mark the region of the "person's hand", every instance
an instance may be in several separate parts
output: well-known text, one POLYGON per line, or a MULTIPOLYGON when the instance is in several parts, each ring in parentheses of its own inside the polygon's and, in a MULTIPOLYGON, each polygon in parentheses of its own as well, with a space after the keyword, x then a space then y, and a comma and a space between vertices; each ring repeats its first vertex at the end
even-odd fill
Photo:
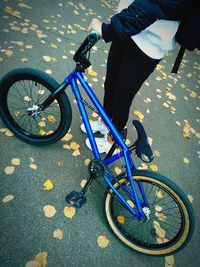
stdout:
POLYGON ((94 30, 98 33, 100 38, 102 39, 103 38, 102 33, 102 23, 99 19, 95 18, 93 18, 89 26, 87 27, 86 32, 88 33, 92 30, 94 30))

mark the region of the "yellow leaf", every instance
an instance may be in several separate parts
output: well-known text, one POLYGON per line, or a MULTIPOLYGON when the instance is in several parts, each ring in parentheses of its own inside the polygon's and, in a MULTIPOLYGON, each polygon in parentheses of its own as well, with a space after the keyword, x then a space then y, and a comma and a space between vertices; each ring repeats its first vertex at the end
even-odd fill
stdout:
POLYGON ((77 149, 73 151, 75 152, 72 153, 73 156, 77 156, 80 155, 80 151, 81 150, 77 149))
POLYGON ((36 261, 40 264, 41 267, 45 267, 47 264, 47 255, 49 255, 45 252, 40 252, 36 255, 35 260, 36 261))
POLYGON ((127 200, 127 202, 133 209, 135 207, 134 203, 130 200, 127 200))
POLYGON ((192 203, 193 202, 193 198, 191 194, 190 196, 189 193, 187 196, 190 202, 192 203))
POLYGON ((28 261, 25 265, 25 267, 41 267, 41 264, 38 262, 34 260, 30 260, 32 261, 28 261))
POLYGON ((9 129, 5 128, 2 128, 1 127, 0 132, 4 133, 9 129))
POLYGON ((51 48, 56 49, 57 47, 57 45, 55 44, 51 44, 51 48))
POLYGON ((45 127, 46 125, 47 124, 43 121, 39 121, 38 124, 40 127, 45 127))
POLYGON ((189 159, 184 157, 183 159, 184 163, 189 164, 189 159))
POLYGON ((29 167, 35 170, 37 169, 37 165, 35 164, 30 164, 29 167))
POLYGON ((165 261, 168 265, 173 266, 174 264, 174 257, 172 256, 166 256, 165 259, 165 261))
POLYGON ((20 159, 18 158, 13 158, 11 161, 12 164, 15 165, 20 165, 20 159))
POLYGON ((62 240, 64 235, 63 231, 59 229, 56 229, 53 234, 53 237, 57 239, 62 240))
POLYGON ((4 170, 7 175, 10 175, 11 174, 15 171, 15 167, 13 166, 7 166, 4 170))
POLYGON ((101 246, 99 247, 104 248, 108 246, 109 242, 108 238, 106 236, 102 235, 101 235, 97 238, 97 242, 98 246, 101 246))
POLYGON ((115 167, 115 170, 116 174, 120 174, 121 173, 121 169, 119 167, 115 167))
POLYGON ((125 220, 124 216, 120 215, 118 217, 117 215, 117 220, 119 224, 124 224, 125 220))
POLYGON ((14 134, 9 130, 8 129, 5 133, 5 135, 9 137, 14 136, 14 134))
POLYGON ((46 134, 46 131, 42 129, 39 131, 39 134, 43 136, 44 135, 46 134))
POLYGON ((160 191, 156 191, 156 196, 159 198, 163 198, 163 193, 160 191))
POLYGON ((98 117, 98 114, 95 112, 93 112, 92 115, 92 117, 96 117, 94 118, 98 117))
POLYGON ((83 188, 85 185, 87 181, 88 180, 83 179, 80 184, 81 187, 83 188))
POLYGON ((47 118, 49 122, 55 123, 56 121, 56 117, 52 115, 48 115, 47 118))
POLYGON ((68 141, 72 139, 73 137, 73 135, 69 133, 68 133, 60 140, 63 141, 68 141))
POLYGON ((32 100, 31 99, 29 96, 24 96, 24 101, 28 102, 32 100))
POLYGON ((97 76, 97 72, 93 71, 92 68, 89 68, 88 70, 88 74, 93 77, 97 76))
POLYGON ((134 110, 134 115, 136 116, 141 120, 145 119, 144 118, 144 116, 140 111, 136 110, 135 112, 134 110))
POLYGON ((76 209, 73 207, 68 207, 67 205, 64 209, 64 215, 68 218, 72 219, 74 216, 76 212, 76 209))
POLYGON ((86 166, 88 166, 90 162, 90 159, 85 159, 84 163, 85 163, 86 166))
POLYGON ((158 171, 158 167, 155 165, 151 165, 149 166, 152 171, 158 171))
POLYGON ((52 182, 49 178, 43 185, 44 190, 48 191, 52 189, 54 188, 52 187, 54 187, 52 182))
POLYGON ((54 206, 50 205, 45 205, 43 208, 44 213, 47 218, 51 218, 52 217, 56 214, 56 210, 54 206))
POLYGON ((14 197, 13 195, 8 195, 4 197, 2 201, 4 203, 6 203, 11 201, 15 198, 14 197))
POLYGON ((71 149, 69 145, 68 144, 64 144, 63 147, 64 148, 70 150, 71 149))
POLYGON ((160 157, 160 152, 158 151, 154 151, 153 155, 154 153, 154 156, 159 157, 160 157))
POLYGON ((161 212, 162 211, 162 207, 158 205, 155 205, 155 209, 157 212, 161 212))
POLYGON ((71 142, 70 144, 70 148, 74 150, 76 150, 80 148, 80 145, 75 142, 71 142))

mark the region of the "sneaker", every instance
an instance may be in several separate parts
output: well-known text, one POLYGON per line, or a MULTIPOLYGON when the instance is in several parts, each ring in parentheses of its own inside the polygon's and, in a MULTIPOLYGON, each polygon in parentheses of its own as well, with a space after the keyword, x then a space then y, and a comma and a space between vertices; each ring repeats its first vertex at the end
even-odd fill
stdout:
MULTIPOLYGON (((93 133, 99 132, 104 135, 108 134, 108 132, 109 132, 107 127, 106 126, 106 125, 101 122, 101 118, 99 117, 100 118, 96 121, 92 121, 90 122, 91 128, 93 133)), ((81 131, 85 133, 86 133, 86 130, 84 124, 82 123, 80 127, 81 131)))
MULTIPOLYGON (((107 141, 107 134, 102 138, 95 138, 96 143, 99 151, 99 153, 108 153, 110 149, 112 146, 112 144, 107 141)), ((89 139, 87 138, 85 142, 87 147, 92 150, 89 139)))

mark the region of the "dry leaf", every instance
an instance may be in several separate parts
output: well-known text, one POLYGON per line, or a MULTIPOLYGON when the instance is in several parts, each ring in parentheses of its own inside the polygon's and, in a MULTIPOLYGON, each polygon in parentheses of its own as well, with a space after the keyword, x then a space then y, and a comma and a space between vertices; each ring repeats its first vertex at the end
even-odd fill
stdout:
POLYGON ((20 165, 20 159, 18 158, 13 158, 11 161, 13 165, 20 165))
POLYGON ((49 56, 43 56, 43 58, 46 62, 50 62, 51 61, 51 57, 49 56))
POLYGON ((69 145, 67 144, 65 144, 64 143, 63 148, 71 150, 69 149, 71 149, 69 145))
POLYGON ((36 255, 35 260, 36 261, 40 264, 41 267, 45 267, 47 264, 47 258, 48 254, 45 252, 40 252, 36 255))
POLYGON ((9 130, 8 129, 5 133, 5 135, 9 137, 14 136, 14 134, 9 130))
POLYGON ((81 150, 77 149, 72 153, 73 156, 77 156, 80 155, 80 151, 81 150))
POLYGON ((87 181, 88 180, 83 179, 80 184, 81 187, 83 188, 85 185, 87 181))
POLYGON ((90 162, 90 159, 85 159, 84 163, 85 163, 86 166, 88 166, 90 162))
POLYGON ((161 212, 162 211, 162 207, 158 205, 155 205, 155 209, 157 212, 161 212))
POLYGON ((93 77, 97 76, 97 72, 93 71, 91 67, 89 68, 88 69, 88 74, 93 77))
POLYGON ((184 157, 183 159, 184 163, 189 164, 189 159, 184 157))
POLYGON ((52 187, 54 187, 52 182, 49 178, 43 185, 44 190, 48 191, 52 189, 54 188, 52 187))
POLYGON ((35 170, 38 168, 36 164, 30 164, 29 167, 35 170))
POLYGON ((119 167, 115 167, 115 171, 118 176, 121 172, 121 169, 119 167))
POLYGON ((28 262, 25 264, 25 267, 41 267, 41 264, 38 262, 34 260, 32 260, 28 262))
POLYGON ((124 224, 125 220, 124 216, 120 215, 118 217, 117 215, 117 220, 119 224, 124 224))
POLYGON ((68 133, 60 140, 63 141, 68 141, 72 139, 73 137, 73 135, 69 133, 68 133))
POLYGON ((57 47, 57 45, 55 44, 51 44, 51 48, 56 49, 57 47))
POLYGON ((71 142, 70 144, 70 148, 74 150, 76 150, 80 148, 80 145, 75 142, 71 142))
POLYGON ((56 210, 54 206, 50 205, 45 205, 43 208, 44 213, 46 217, 50 218, 54 216, 56 212, 56 210))
POLYGON ((169 265, 173 266, 174 264, 174 257, 172 256, 166 256, 165 258, 165 262, 169 265))
POLYGON ((48 121, 52 123, 55 123, 56 121, 56 117, 52 115, 48 115, 47 118, 48 121))
POLYGON ((11 201, 15 198, 14 197, 13 195, 8 195, 6 196, 2 199, 3 204, 4 203, 6 203, 11 201))
POLYGON ((59 229, 56 229, 53 234, 53 237, 57 239, 62 240, 64 235, 63 231, 59 229))
POLYGON ((10 175, 11 174, 15 171, 15 167, 13 166, 7 166, 4 170, 7 175, 10 175))
POLYGON ((158 171, 158 167, 155 165, 151 165, 149 166, 152 171, 158 171))
POLYGON ((156 196, 159 198, 163 198, 163 194, 162 191, 156 191, 156 196))
POLYGON ((190 202, 192 203, 193 202, 193 198, 191 194, 190 196, 189 193, 187 196, 190 202))
POLYGON ((92 115, 92 117, 96 118, 97 116, 98 118, 98 114, 95 112, 93 112, 92 115))
POLYGON ((98 246, 101 246, 99 247, 104 248, 108 246, 109 242, 108 238, 106 236, 102 235, 101 235, 97 238, 97 242, 98 246))
POLYGON ((76 209, 73 207, 69 207, 67 205, 64 209, 64 215, 68 218, 72 219, 76 212, 76 209))
POLYGON ((133 209, 135 206, 135 205, 131 200, 127 200, 127 202, 133 209))

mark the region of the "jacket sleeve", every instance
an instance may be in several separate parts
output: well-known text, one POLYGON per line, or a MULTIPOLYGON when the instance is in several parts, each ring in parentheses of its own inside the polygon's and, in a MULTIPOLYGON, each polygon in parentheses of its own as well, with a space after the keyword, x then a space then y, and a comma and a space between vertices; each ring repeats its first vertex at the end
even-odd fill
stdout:
MULTIPOLYGON (((182 1, 183 2, 187 0, 185 0, 135 0, 128 8, 124 9, 119 13, 115 15, 111 18, 111 22, 108 24, 102 23, 102 32, 103 38, 105 42, 109 42, 115 40, 121 40, 129 38, 134 35, 140 32, 149 26, 154 22, 159 19, 178 19, 177 15, 177 11, 182 1)), ((186 1, 189 2, 191 1, 189 0, 186 1)))

